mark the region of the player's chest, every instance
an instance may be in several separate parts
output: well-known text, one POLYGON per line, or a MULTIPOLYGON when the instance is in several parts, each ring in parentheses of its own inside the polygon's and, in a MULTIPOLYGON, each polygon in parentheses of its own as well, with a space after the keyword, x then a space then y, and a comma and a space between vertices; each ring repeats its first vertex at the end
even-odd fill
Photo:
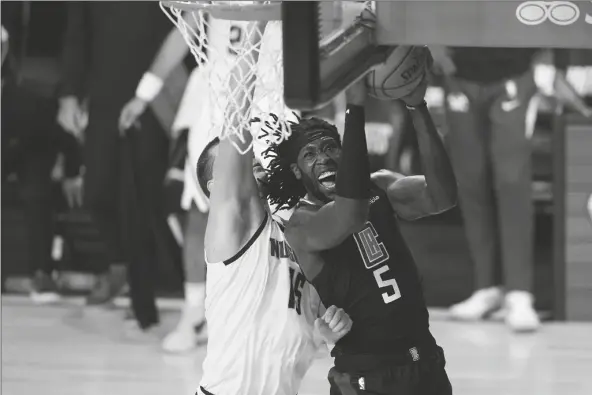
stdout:
POLYGON ((387 305, 402 297, 396 280, 406 275, 409 256, 401 246, 402 241, 401 236, 397 231, 384 230, 385 224, 379 221, 367 221, 364 227, 343 242, 340 246, 323 254, 325 262, 324 272, 325 280, 332 284, 331 294, 339 300, 345 303, 352 298, 357 300, 368 297, 382 301, 387 305))

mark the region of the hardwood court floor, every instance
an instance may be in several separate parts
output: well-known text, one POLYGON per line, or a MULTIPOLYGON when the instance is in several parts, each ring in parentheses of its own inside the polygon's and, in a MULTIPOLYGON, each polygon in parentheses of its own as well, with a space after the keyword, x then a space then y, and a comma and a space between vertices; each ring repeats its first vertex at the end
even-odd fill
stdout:
MULTIPOLYGON (((83 308, 80 301, 67 300, 56 306, 35 306, 23 297, 2 297, 2 395, 9 395, 193 395, 200 377, 204 348, 190 354, 178 356, 164 354, 159 351, 157 336, 162 336, 174 323, 178 313, 170 310, 163 312, 163 326, 154 337, 134 335, 122 322, 123 311, 119 309, 83 308)), ((446 321, 443 311, 435 311, 433 315, 433 331, 440 344, 445 348, 448 361, 448 370, 456 395, 592 395, 592 324, 574 323, 549 323, 536 335, 515 335, 508 332, 504 326, 496 322, 465 324, 446 321)), ((321 355, 307 375, 300 391, 301 395, 328 394, 328 385, 325 377, 332 360, 326 355, 321 355)))

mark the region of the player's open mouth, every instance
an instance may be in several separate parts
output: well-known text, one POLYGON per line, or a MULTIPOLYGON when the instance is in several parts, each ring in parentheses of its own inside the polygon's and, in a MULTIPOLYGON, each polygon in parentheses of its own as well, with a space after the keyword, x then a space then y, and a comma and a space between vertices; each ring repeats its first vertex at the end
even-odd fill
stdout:
POLYGON ((318 180, 323 187, 327 189, 334 189, 335 187, 336 173, 335 171, 324 171, 319 175, 318 180))

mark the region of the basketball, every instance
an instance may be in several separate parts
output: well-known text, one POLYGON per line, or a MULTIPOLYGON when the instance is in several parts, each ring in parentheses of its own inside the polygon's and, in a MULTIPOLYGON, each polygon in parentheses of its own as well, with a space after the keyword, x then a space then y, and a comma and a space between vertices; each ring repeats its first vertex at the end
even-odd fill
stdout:
POLYGON ((388 100, 399 99, 411 93, 422 81, 426 68, 426 64, 430 56, 428 48, 424 46, 397 46, 389 56, 385 62, 368 73, 367 78, 368 95, 381 100, 388 100))

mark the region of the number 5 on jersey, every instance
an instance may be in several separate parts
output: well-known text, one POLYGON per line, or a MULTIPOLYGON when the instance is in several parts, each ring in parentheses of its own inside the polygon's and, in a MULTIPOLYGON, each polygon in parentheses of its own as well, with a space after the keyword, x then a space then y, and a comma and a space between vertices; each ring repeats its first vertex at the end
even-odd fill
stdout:
MULTIPOLYGON (((367 222, 365 227, 359 232, 354 234, 354 238, 361 256, 367 269, 372 269, 381 264, 388 261, 390 257, 388 252, 384 244, 378 240, 378 234, 371 222, 367 222)), ((379 288, 392 287, 394 293, 390 294, 387 292, 382 293, 383 300, 387 304, 399 299, 401 295, 398 285, 395 279, 383 279, 382 275, 390 270, 387 264, 373 270, 373 274, 379 288)))
POLYGON ((383 300, 387 304, 399 299, 401 297, 401 293, 397 283, 394 278, 385 280, 382 278, 382 274, 388 272, 389 268, 386 264, 373 271, 374 276, 379 288, 392 287, 393 291, 392 295, 387 292, 382 293, 383 300))

